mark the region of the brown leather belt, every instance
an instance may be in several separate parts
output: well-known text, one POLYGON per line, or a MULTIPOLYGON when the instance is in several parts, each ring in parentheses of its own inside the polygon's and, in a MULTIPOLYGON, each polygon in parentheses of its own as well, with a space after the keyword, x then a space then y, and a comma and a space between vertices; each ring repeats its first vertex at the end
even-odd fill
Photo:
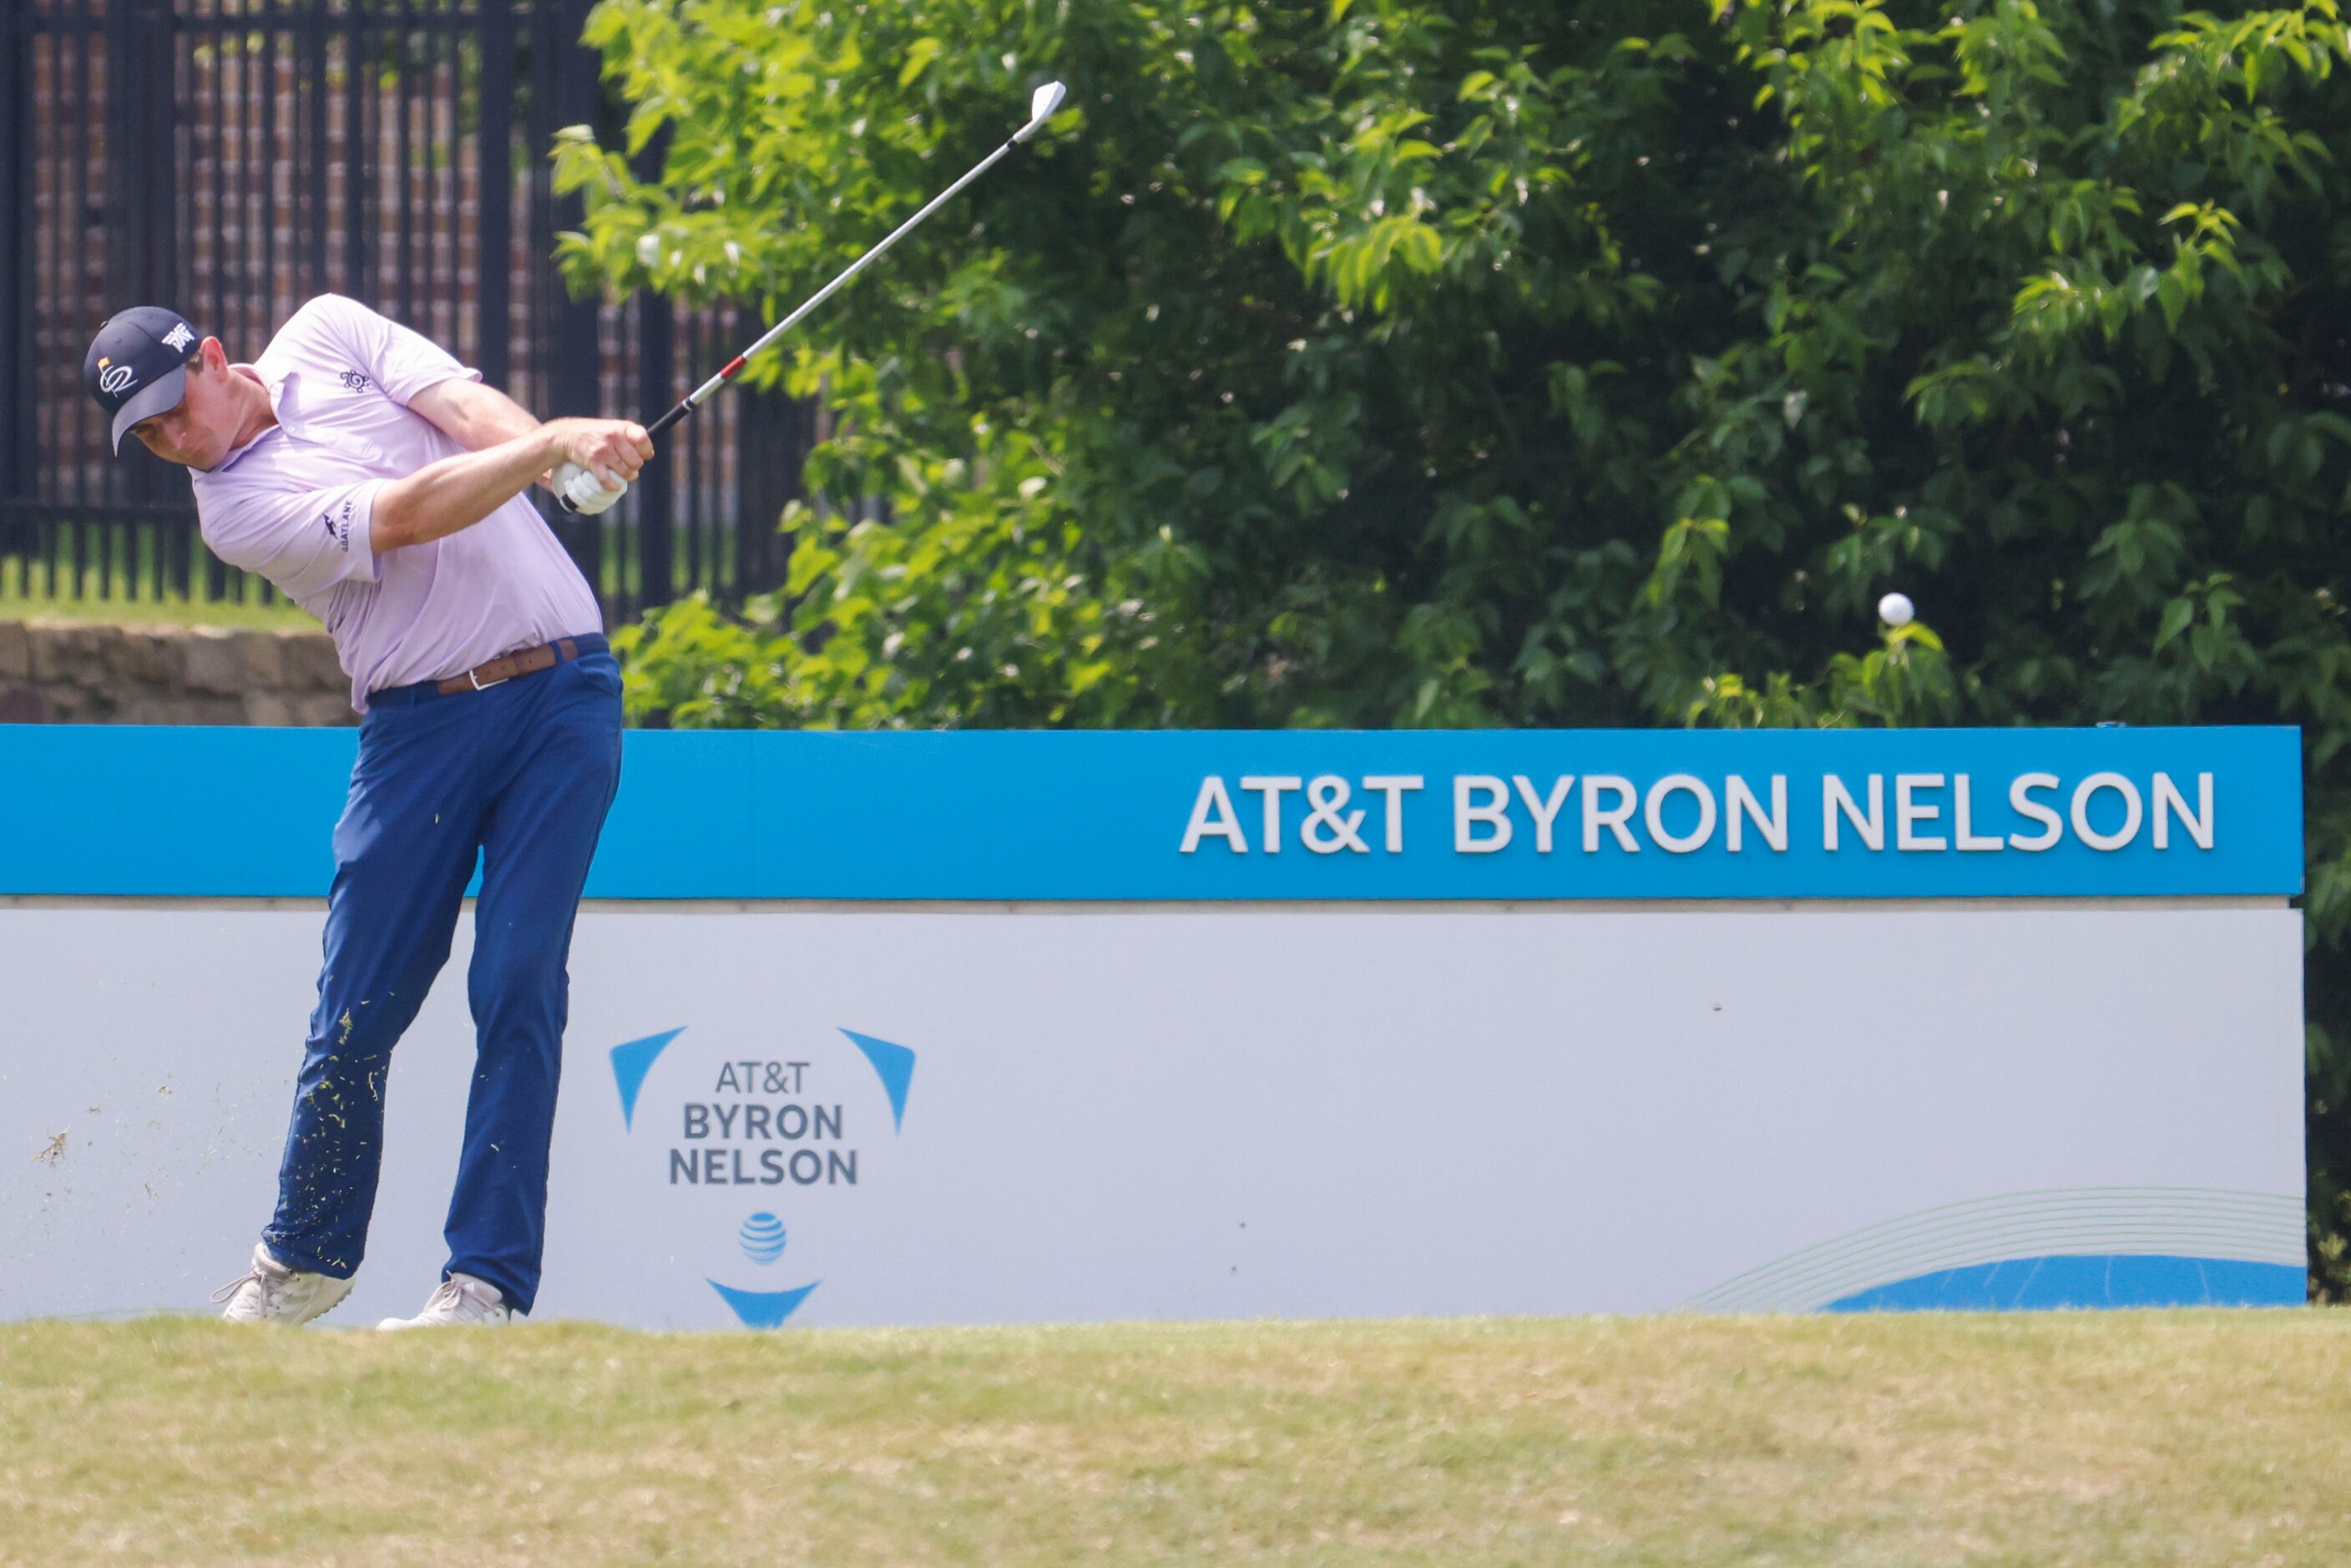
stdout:
POLYGON ((435 689, 443 695, 482 690, 522 675, 537 673, 552 667, 559 661, 575 661, 579 655, 574 639, 565 638, 549 644, 543 644, 512 653, 486 662, 465 673, 437 682, 435 689))

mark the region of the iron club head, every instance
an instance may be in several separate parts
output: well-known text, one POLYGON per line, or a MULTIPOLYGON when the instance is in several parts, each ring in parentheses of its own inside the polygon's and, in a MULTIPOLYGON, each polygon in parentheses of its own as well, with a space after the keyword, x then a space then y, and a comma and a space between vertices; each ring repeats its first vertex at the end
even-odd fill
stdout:
POLYGON ((1040 86, 1032 95, 1030 120, 1012 139, 1016 142, 1025 142, 1040 128, 1046 120, 1058 110, 1067 97, 1067 89, 1065 83, 1056 80, 1040 86))

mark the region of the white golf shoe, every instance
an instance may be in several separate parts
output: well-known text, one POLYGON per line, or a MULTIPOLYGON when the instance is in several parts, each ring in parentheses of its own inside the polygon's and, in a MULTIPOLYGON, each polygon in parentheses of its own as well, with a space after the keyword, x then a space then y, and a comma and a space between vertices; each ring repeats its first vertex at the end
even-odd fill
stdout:
POLYGON ((438 1286, 420 1313, 412 1319, 388 1318, 377 1324, 380 1331, 396 1331, 414 1328, 472 1325, 487 1326, 509 1322, 513 1314, 496 1288, 481 1280, 461 1272, 453 1272, 438 1286))
POLYGON ((352 1281, 293 1269, 272 1257, 264 1246, 256 1244, 249 1273, 213 1292, 212 1301, 225 1303, 223 1321, 282 1323, 292 1327, 323 1315, 341 1301, 352 1288, 352 1281))

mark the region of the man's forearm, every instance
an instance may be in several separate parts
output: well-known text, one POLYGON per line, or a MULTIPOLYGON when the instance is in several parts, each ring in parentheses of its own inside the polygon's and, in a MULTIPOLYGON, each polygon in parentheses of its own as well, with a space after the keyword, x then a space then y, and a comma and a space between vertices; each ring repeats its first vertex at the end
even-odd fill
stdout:
POLYGON ((403 478, 387 483, 376 495, 371 521, 372 549, 379 557, 386 551, 444 538, 475 524, 526 488, 562 457, 561 435, 557 424, 537 425, 489 448, 435 462, 403 478))
POLYGON ((411 398, 408 407, 470 451, 480 452, 538 430, 541 423, 506 394, 484 384, 461 378, 453 378, 425 389, 411 398))
POLYGON ((450 378, 413 395, 407 406, 469 450, 465 455, 438 461, 379 490, 372 522, 375 554, 444 538, 476 523, 563 462, 578 463, 611 486, 634 478, 653 450, 644 430, 630 422, 564 418, 542 423, 500 392, 461 378, 450 378))

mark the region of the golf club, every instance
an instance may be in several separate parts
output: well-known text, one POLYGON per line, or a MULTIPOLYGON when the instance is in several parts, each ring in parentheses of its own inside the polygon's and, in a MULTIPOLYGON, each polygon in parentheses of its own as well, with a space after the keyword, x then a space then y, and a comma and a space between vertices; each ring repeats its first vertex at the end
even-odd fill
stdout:
MULTIPOLYGON (((1019 146, 1029 141, 1066 99, 1067 87, 1058 79, 1039 87, 1032 95, 1029 120, 1009 139, 922 208, 667 412, 647 423, 648 434, 655 437, 692 413, 704 401, 739 374, 750 358, 762 351, 925 220, 1019 146)), ((593 472, 567 463, 556 477, 562 509, 576 513, 607 491, 593 472)))

